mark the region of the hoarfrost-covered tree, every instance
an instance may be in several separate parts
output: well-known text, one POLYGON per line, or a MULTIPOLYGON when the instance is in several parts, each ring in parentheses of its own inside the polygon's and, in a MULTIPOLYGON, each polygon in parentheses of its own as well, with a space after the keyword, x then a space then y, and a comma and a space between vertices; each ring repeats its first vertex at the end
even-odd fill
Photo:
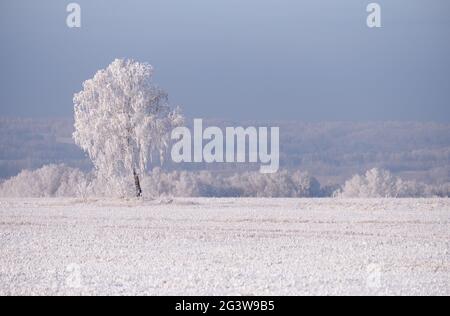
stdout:
POLYGON ((388 171, 377 169, 376 168, 368 171, 362 176, 356 175, 351 179, 346 182, 342 190, 335 193, 336 196, 348 198, 383 198, 398 197, 399 193, 403 184, 402 180, 395 177, 388 171))
POLYGON ((170 133, 173 128, 180 125, 183 119, 178 109, 172 110, 168 103, 168 95, 152 83, 153 68, 149 64, 128 60, 117 59, 105 69, 98 71, 94 78, 83 83, 83 90, 74 96, 75 116, 75 130, 73 137, 77 145, 87 152, 93 163, 100 179, 104 179, 107 184, 113 184, 122 189, 129 190, 129 184, 134 182, 136 197, 142 197, 141 179, 151 162, 154 154, 158 153, 162 160, 170 141, 170 133))
POLYGON ((394 198, 417 197, 426 197, 434 195, 433 189, 423 184, 414 182, 413 181, 407 182, 393 175, 389 171, 376 169, 368 170, 364 176, 356 175, 351 179, 346 182, 342 189, 337 191, 334 195, 337 197, 348 198, 394 198))
POLYGON ((18 175, 8 180, 0 185, 0 197, 34 198, 51 197, 75 197, 82 196, 82 186, 88 182, 88 176, 79 170, 62 165, 48 165, 34 171, 24 170, 18 175))

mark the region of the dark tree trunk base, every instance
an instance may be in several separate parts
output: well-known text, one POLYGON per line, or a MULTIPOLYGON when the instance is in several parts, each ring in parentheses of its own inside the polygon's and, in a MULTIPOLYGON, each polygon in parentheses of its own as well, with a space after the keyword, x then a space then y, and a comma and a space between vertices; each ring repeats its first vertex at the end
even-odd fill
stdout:
POLYGON ((141 198, 142 196, 142 190, 140 182, 139 176, 136 171, 137 170, 133 170, 134 180, 135 181, 136 195, 137 198, 141 198))

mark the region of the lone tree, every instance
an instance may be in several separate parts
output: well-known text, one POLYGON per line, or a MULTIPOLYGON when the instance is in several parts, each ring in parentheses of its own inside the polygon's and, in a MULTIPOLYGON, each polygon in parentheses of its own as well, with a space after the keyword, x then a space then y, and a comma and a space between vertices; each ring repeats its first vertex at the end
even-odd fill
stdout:
POLYGON ((123 60, 117 59, 105 69, 98 71, 94 78, 83 83, 83 90, 74 96, 75 116, 75 130, 73 137, 75 141, 90 157, 96 169, 98 175, 110 180, 117 179, 121 183, 128 185, 134 182, 136 196, 141 198, 142 192, 140 177, 146 171, 152 159, 154 153, 158 153, 162 160, 170 141, 170 133, 173 128, 180 125, 183 119, 178 109, 172 110, 168 104, 168 95, 151 82, 153 69, 151 65, 130 60, 123 60))

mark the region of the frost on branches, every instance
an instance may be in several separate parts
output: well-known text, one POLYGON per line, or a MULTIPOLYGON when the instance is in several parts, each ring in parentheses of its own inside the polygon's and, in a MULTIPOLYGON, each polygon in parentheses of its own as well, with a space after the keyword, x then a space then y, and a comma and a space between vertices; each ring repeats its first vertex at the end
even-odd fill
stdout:
MULTIPOLYGON (((197 197, 231 197, 298 198, 331 197, 336 186, 321 186, 318 180, 304 172, 283 170, 275 174, 265 175, 258 172, 250 172, 230 174, 213 173, 209 171, 192 172, 180 171, 165 171, 157 167, 140 179, 143 190, 143 197, 150 199, 160 198, 197 197)), ((111 192, 106 191, 104 183, 92 173, 85 173, 77 169, 62 165, 49 165, 33 171, 24 170, 18 175, 0 184, 0 197, 11 198, 72 197, 86 201, 90 198, 109 197, 111 192)), ((450 184, 431 186, 421 183, 404 181, 383 170, 374 169, 361 176, 355 176, 333 195, 342 198, 377 198, 450 197, 450 184)))
POLYGON ((357 175, 346 182, 342 189, 335 193, 335 197, 350 198, 394 198, 417 197, 433 196, 432 189, 422 184, 414 182, 407 182, 393 175, 389 171, 376 169, 368 170, 364 176, 357 175))
POLYGON ((152 161, 156 153, 163 162, 164 154, 169 146, 171 130, 182 123, 183 119, 178 109, 172 110, 168 103, 168 95, 152 83, 153 68, 149 64, 141 63, 131 60, 121 60, 117 59, 105 69, 100 71, 91 79, 84 82, 82 91, 75 95, 74 99, 75 111, 75 130, 73 137, 75 141, 90 157, 97 171, 97 180, 104 183, 104 188, 108 193, 116 192, 124 197, 134 191, 137 197, 142 197, 141 180, 152 161))
POLYGON ((0 184, 0 197, 19 198, 38 198, 61 197, 84 197, 88 195, 89 190, 90 176, 77 169, 68 167, 64 165, 48 165, 34 171, 24 170, 18 175, 0 184))

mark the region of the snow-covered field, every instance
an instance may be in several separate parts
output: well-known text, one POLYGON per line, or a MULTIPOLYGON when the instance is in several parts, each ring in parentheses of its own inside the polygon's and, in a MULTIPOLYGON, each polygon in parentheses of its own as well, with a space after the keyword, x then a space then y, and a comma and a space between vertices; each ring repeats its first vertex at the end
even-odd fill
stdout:
POLYGON ((2 199, 0 203, 0 295, 24 294, 41 295, 47 294, 168 295, 300 295, 304 294, 407 295, 450 295, 450 199, 375 200, 291 199, 182 199, 171 202, 124 202, 61 200, 57 199, 11 200, 2 199))

